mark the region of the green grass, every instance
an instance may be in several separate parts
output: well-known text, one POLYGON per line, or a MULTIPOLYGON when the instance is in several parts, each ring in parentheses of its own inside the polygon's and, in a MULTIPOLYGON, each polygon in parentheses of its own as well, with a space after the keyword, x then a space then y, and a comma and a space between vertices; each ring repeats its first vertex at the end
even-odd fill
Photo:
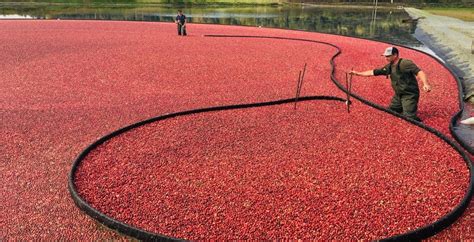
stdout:
POLYGON ((473 22, 474 20, 474 8, 424 8, 422 9, 426 11, 436 15, 439 15, 451 17, 467 21, 473 22))
POLYGON ((177 4, 181 3, 186 4, 203 4, 214 3, 235 4, 274 4, 281 3, 284 1, 278 0, 137 0, 137 3, 170 3, 177 4))
POLYGON ((9 2, 26 3, 46 3, 69 4, 192 4, 237 4, 267 5, 274 4, 281 4, 285 2, 282 0, 14 0, 9 2))

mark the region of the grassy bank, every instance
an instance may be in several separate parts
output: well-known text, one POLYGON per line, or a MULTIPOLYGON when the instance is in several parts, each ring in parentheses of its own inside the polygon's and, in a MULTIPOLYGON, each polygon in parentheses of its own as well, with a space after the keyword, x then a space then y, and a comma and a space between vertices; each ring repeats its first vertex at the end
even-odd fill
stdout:
POLYGON ((460 19, 465 21, 469 21, 473 22, 474 20, 474 8, 424 8, 422 9, 433 14, 438 15, 446 16, 455 18, 460 19))
POLYGON ((279 0, 137 0, 136 3, 160 3, 181 4, 276 4, 283 3, 283 1, 279 0))
MULTIPOLYGON (((52 3, 59 4, 57 3, 66 4, 84 4, 88 5, 93 4, 176 4, 225 4, 223 5, 232 4, 247 4, 260 5, 281 4, 286 2, 283 0, 86 0, 25 0, 13 0, 7 2, 12 3, 20 3, 24 4, 29 3, 40 3, 38 4, 47 3, 52 3)), ((2 0, 0 0, 1 5, 2 0)))

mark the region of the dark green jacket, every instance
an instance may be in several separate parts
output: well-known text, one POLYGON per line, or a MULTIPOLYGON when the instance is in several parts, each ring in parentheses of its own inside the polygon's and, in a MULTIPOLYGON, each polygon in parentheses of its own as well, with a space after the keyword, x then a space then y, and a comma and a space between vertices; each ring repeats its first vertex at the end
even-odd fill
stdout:
POLYGON ((375 76, 382 75, 390 76, 392 88, 394 89, 396 95, 401 95, 414 94, 419 95, 419 91, 418 82, 416 76, 420 70, 411 60, 405 59, 399 59, 398 63, 395 65, 388 64, 382 68, 373 70, 375 76))

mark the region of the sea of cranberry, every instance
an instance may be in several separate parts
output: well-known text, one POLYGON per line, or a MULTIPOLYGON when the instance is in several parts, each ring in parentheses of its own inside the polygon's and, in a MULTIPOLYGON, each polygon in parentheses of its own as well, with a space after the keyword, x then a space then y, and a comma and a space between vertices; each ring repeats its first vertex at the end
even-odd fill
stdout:
MULTIPOLYGON (((298 104, 296 112, 290 104, 192 115, 149 124, 116 137, 92 152, 83 162, 75 178, 78 191, 91 206, 120 221, 154 232, 187 239, 214 238, 220 239, 261 238, 350 238, 373 239, 405 232, 434 221, 450 211, 461 200, 469 181, 469 172, 459 154, 443 142, 420 128, 356 102, 348 115, 343 103, 334 101, 307 101, 298 104)), ((368 69, 386 64, 379 54, 388 44, 332 35, 272 29, 207 25, 188 25, 189 37, 176 36, 174 24, 158 23, 83 21, 1 21, 0 70, 1 158, 0 177, 3 186, 0 193, 0 239, 122 239, 126 238, 103 227, 81 212, 74 204, 67 190, 67 179, 73 160, 86 147, 100 137, 126 125, 166 113, 204 107, 275 100, 294 96, 298 72, 309 63, 301 95, 322 95, 345 96, 330 82, 330 59, 336 52, 335 48, 322 44, 284 40, 203 37, 207 34, 243 34, 303 38, 329 42, 340 46, 342 53, 336 60, 336 75, 342 82, 346 69, 368 69)), ((412 59, 428 74, 434 90, 421 96, 420 117, 429 125, 449 136, 448 121, 458 108, 457 84, 449 72, 434 60, 417 52, 401 48, 402 57, 412 59)), ((392 94, 388 80, 382 77, 365 78, 354 77, 353 90, 370 101, 386 106, 392 94)), ((459 221, 434 238, 473 239, 473 211, 472 204, 459 221)))

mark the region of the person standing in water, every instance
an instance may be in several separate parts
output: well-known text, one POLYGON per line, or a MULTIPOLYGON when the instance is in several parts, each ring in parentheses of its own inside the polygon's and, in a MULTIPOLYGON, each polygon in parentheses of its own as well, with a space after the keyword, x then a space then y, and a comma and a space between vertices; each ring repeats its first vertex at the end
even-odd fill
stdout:
POLYGON ((178 35, 182 35, 185 36, 187 35, 186 30, 186 17, 183 13, 182 10, 178 10, 178 15, 176 17, 175 22, 177 25, 178 31, 178 35))
POLYGON ((383 54, 388 64, 380 69, 369 70, 360 72, 354 71, 348 72, 352 75, 363 76, 376 76, 381 75, 390 76, 392 87, 394 91, 394 95, 389 106, 389 109, 417 121, 421 122, 421 119, 417 115, 419 95, 418 79, 423 83, 423 90, 429 93, 432 89, 431 85, 428 83, 426 74, 415 65, 411 60, 399 58, 399 50, 395 47, 388 47, 383 54))

